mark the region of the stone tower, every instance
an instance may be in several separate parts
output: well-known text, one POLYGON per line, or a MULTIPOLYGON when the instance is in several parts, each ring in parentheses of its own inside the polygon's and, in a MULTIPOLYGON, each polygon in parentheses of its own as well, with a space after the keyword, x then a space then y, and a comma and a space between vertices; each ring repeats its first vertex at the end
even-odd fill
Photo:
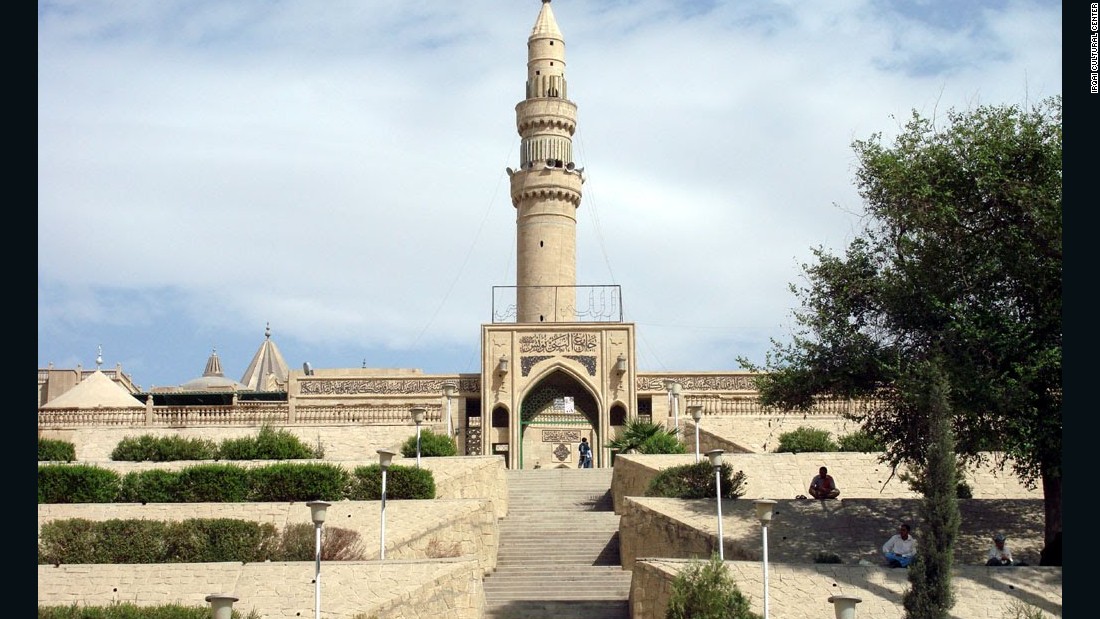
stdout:
POLYGON ((572 140, 576 127, 576 105, 567 98, 565 43, 548 0, 544 0, 527 42, 527 71, 525 97, 515 107, 517 130, 521 140, 519 170, 509 168, 511 200, 516 212, 517 275, 514 306, 499 312, 495 295, 493 323, 482 325, 481 399, 476 414, 467 414, 467 453, 489 453, 503 456, 511 468, 578 467, 577 445, 584 438, 594 447, 596 467, 610 466, 611 451, 607 444, 621 426, 637 415, 634 324, 623 322, 617 286, 578 286, 576 282, 576 214, 581 201, 582 171, 573 161, 572 140))
POLYGON ((576 128, 576 105, 567 98, 565 43, 548 0, 543 0, 542 7, 528 40, 527 78, 525 99, 516 105, 516 126, 521 139, 519 170, 510 172, 510 192, 517 219, 517 263, 516 300, 517 322, 569 322, 575 319, 576 251, 576 212, 581 200, 582 173, 573 162, 572 137, 576 128))

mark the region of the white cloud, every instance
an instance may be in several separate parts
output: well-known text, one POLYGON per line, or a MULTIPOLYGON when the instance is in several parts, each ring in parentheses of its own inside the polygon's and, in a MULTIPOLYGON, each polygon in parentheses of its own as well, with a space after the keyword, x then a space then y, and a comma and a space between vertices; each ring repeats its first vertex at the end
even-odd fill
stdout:
MULTIPOLYGON (((217 346, 228 375, 242 373, 269 322, 290 364, 422 367, 429 371, 476 371, 479 324, 490 321, 492 287, 515 284, 514 216, 503 168, 518 163, 514 107, 523 95, 527 37, 541 3, 494 0, 396 3, 375 1, 326 3, 54 2, 39 4, 39 366, 93 360, 97 343, 143 384, 177 384, 198 375, 211 347, 217 346)), ((583 2, 560 0, 552 5, 567 41, 569 96, 580 106, 574 155, 589 175, 578 220, 578 284, 621 284, 627 319, 638 321, 641 369, 734 369, 738 354, 761 361, 769 337, 784 338, 794 300, 786 290, 815 245, 842 248, 858 228, 851 142, 879 131, 889 137, 912 108, 927 113, 979 103, 1023 103, 1061 92, 1061 7, 1055 2, 926 3, 917 14, 911 5, 876 2, 691 4, 662 0, 583 2)))

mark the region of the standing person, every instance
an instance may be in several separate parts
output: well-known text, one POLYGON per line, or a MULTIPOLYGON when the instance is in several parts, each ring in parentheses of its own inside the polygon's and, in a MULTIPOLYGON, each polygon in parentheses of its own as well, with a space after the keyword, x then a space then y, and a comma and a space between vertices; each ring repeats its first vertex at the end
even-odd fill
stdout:
POLYGON ((1013 565, 1013 559, 1010 551, 1005 543, 1007 537, 1002 533, 997 533, 993 538, 994 545, 990 549, 988 553, 988 559, 986 563, 987 566, 1009 566, 1013 565))
POLYGON ((883 545, 882 550, 886 559, 889 567, 908 567, 914 558, 916 549, 916 539, 910 535, 910 527, 907 523, 903 523, 898 527, 898 532, 894 535, 883 545))
POLYGON ((839 490, 833 477, 828 474, 827 467, 823 466, 819 468, 819 474, 813 477, 808 490, 811 495, 816 499, 835 499, 839 494, 839 490))
POLYGON ((592 468, 592 451, 586 437, 582 437, 578 450, 580 457, 579 468, 592 468))

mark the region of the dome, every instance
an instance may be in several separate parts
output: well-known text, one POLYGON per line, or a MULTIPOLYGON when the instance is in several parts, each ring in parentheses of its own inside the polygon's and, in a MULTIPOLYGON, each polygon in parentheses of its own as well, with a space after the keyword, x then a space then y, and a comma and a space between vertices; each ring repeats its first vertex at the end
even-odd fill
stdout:
POLYGON ((239 382, 224 376, 216 350, 213 350, 211 355, 208 359, 203 375, 180 385, 181 391, 234 391, 249 390, 246 386, 239 382))

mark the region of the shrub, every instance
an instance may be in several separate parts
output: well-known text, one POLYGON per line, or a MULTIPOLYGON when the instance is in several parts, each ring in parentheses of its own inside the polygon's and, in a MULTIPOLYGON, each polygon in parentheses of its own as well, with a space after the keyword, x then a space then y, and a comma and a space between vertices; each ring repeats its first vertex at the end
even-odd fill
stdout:
POLYGON ((38 462, 48 461, 71 462, 75 460, 75 447, 72 443, 61 440, 38 438, 38 462))
POLYGON ((615 438, 608 442, 609 448, 620 453, 665 454, 674 454, 687 453, 677 436, 679 428, 667 429, 661 425, 639 419, 632 420, 618 432, 615 438))
MULTIPOLYGON (((434 477, 429 470, 412 467, 391 465, 387 473, 387 499, 434 499, 436 491, 434 477)), ((352 500, 381 500, 381 467, 377 464, 357 467, 352 474, 353 478, 348 498, 352 500)))
POLYGON ((816 564, 839 564, 843 563, 838 554, 826 552, 819 552, 814 557, 813 562, 816 564))
POLYGON ((1046 619, 1047 615, 1039 608, 1015 598, 1004 607, 1004 615, 1005 619, 1046 619))
POLYGON ((140 462, 144 461, 161 462, 188 460, 210 460, 216 457, 217 447, 213 441, 196 438, 186 438, 174 435, 166 436, 143 435, 136 437, 126 437, 117 444, 110 456, 112 461, 127 461, 140 462))
MULTIPOLYGON (((210 619, 210 606, 184 606, 177 604, 171 604, 156 606, 138 606, 130 602, 116 602, 106 606, 88 606, 74 604, 70 606, 38 606, 38 619, 210 619)), ((262 619, 255 609, 245 615, 235 608, 232 612, 233 619, 262 619)))
POLYGON ((680 454, 687 453, 684 445, 674 433, 665 432, 655 434, 639 444, 636 451, 642 454, 680 454))
POLYGON ((192 466, 178 471, 178 491, 176 502, 241 502, 250 500, 250 475, 248 469, 236 465, 211 463, 192 466))
POLYGON ((87 519, 73 518, 70 519, 50 521, 42 525, 39 536, 38 549, 38 564, 57 564, 61 562, 83 564, 96 563, 96 541, 93 531, 96 523, 87 519))
POLYGON ((706 563, 693 560, 674 578, 665 616, 668 619, 759 619, 759 615, 751 612, 749 600, 740 591, 729 574, 724 562, 715 555, 706 563))
MULTIPOLYGON (((927 476, 922 466, 910 464, 907 471, 898 474, 899 480, 906 482, 911 490, 923 496, 928 496, 927 476)), ((972 489, 966 480, 966 466, 959 459, 956 463, 956 499, 968 499, 973 498, 972 489)))
POLYGON ((323 456, 319 446, 316 450, 303 443, 297 436, 284 429, 277 430, 269 426, 262 426, 256 437, 244 437, 237 439, 227 439, 223 441, 218 449, 218 457, 227 460, 265 460, 310 459, 319 458, 323 456))
POLYGON ((831 438, 831 434, 826 431, 803 426, 793 431, 781 434, 779 438, 779 445, 775 452, 794 453, 819 452, 836 452, 840 448, 831 438))
POLYGON ((39 466, 37 482, 38 503, 109 503, 114 501, 119 491, 120 476, 113 471, 89 465, 67 465, 58 464, 39 466))
MULTIPOLYGON (((421 457, 441 457, 457 455, 457 448, 454 440, 446 434, 438 434, 427 429, 421 430, 420 451, 421 457)), ((401 452, 404 457, 416 457, 416 436, 414 435, 407 439, 401 447, 401 452)))
MULTIPOLYGON (((644 496, 689 499, 712 498, 716 496, 714 467, 707 461, 702 461, 697 463, 672 467, 660 471, 650 482, 644 496)), ((720 470, 722 498, 735 499, 743 495, 746 477, 742 470, 732 475, 732 467, 726 463, 722 463, 720 470)))
POLYGON ((461 556, 462 550, 460 542, 455 542, 449 545, 440 542, 438 538, 432 538, 429 542, 425 551, 426 556, 433 559, 440 558, 448 558, 461 556))
POLYGON ((153 469, 144 471, 133 471, 127 474, 122 478, 117 500, 121 502, 142 503, 169 503, 178 502, 179 490, 179 474, 171 471, 153 469))
POLYGON ((885 446, 881 440, 864 430, 860 430, 853 433, 838 437, 838 447, 840 452, 853 452, 868 453, 881 452, 885 450, 885 446))
POLYGON ((278 545, 278 532, 273 524, 223 518, 213 519, 192 519, 170 523, 169 548, 170 561, 192 563, 235 561, 246 562, 259 562, 277 557, 278 545))
MULTIPOLYGON (((322 530, 321 557, 322 561, 361 561, 365 556, 363 544, 359 533, 353 530, 325 525, 322 530)), ((287 526, 283 531, 280 544, 279 561, 311 561, 315 559, 316 546, 315 527, 312 523, 296 523, 287 526)))
POLYGON ((265 502, 305 501, 314 500, 340 500, 347 496, 350 479, 348 472, 336 465, 321 463, 286 463, 270 465, 250 470, 250 487, 249 500, 265 502))
POLYGON ((278 546, 278 534, 273 524, 229 519, 193 519, 169 522, 133 519, 118 519, 96 522, 80 519, 50 521, 42 526, 38 548, 38 564, 78 563, 83 564, 133 564, 260 561, 274 557, 278 546))

